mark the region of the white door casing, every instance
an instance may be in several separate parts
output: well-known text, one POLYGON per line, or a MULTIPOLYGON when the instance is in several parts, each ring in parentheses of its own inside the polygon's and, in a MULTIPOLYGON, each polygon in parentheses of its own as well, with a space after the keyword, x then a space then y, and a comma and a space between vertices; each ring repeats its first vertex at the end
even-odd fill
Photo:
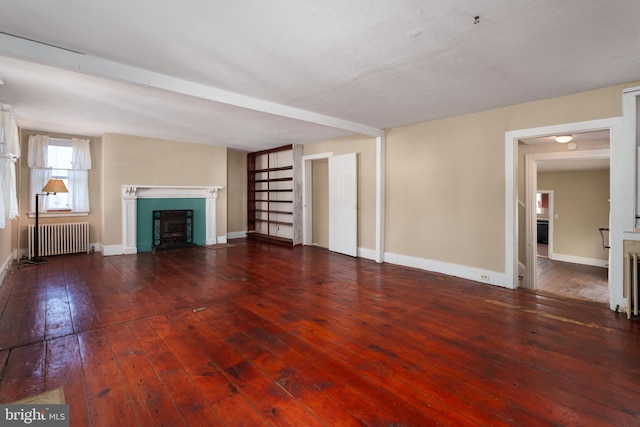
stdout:
MULTIPOLYGON (((525 206, 526 195, 523 200, 518 198, 518 141, 522 139, 576 132, 585 132, 610 129, 611 178, 610 231, 610 239, 611 245, 609 271, 610 308, 615 309, 617 305, 622 306, 625 302, 622 294, 623 272, 622 235, 624 230, 633 229, 633 213, 635 204, 632 186, 625 184, 635 179, 633 174, 634 168, 635 144, 628 144, 624 138, 623 127, 625 123, 621 117, 610 118, 517 130, 505 132, 505 279, 504 287, 517 288, 518 281, 518 205, 525 206)), ((531 189, 524 189, 526 193, 531 189)))

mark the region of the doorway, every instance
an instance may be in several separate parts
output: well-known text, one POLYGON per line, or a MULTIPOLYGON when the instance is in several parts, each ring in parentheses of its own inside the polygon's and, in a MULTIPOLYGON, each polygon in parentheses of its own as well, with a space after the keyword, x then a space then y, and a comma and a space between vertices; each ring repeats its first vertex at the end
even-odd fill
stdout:
POLYGON ((527 173, 524 157, 519 148, 522 139, 545 137, 570 133, 578 133, 604 130, 609 132, 610 142, 610 177, 611 181, 610 194, 610 239, 608 279, 609 287, 609 308, 613 310, 627 303, 623 296, 623 275, 622 230, 629 227, 628 213, 633 211, 633 203, 630 199, 627 184, 633 177, 630 172, 635 149, 625 145, 625 123, 622 117, 609 118, 515 130, 505 132, 505 273, 507 279, 505 286, 511 288, 528 287, 525 279, 536 253, 526 244, 531 241, 531 224, 525 219, 528 203, 535 203, 535 187, 533 187, 533 201, 527 200, 526 196, 531 190, 529 182, 525 185, 524 177, 527 173))
POLYGON ((328 181, 328 159, 333 156, 333 152, 315 154, 302 156, 303 202, 303 245, 309 246, 314 245, 328 248, 328 191, 329 186, 328 181), (317 205, 323 203, 327 203, 327 208, 319 211, 317 205))
MULTIPOLYGON (((579 136, 581 146, 587 148, 591 146, 597 148, 578 151, 557 151, 557 146, 537 147, 538 152, 525 155, 526 170, 525 182, 527 206, 526 218, 527 226, 527 266, 527 275, 526 287, 535 291, 568 298, 609 304, 608 271, 609 251, 603 248, 599 228, 608 227, 610 212, 610 168, 609 139, 607 131, 579 136)), ((525 144, 532 142, 525 140, 525 144)))
POLYGON ((357 215, 357 153, 352 153, 337 155, 330 153, 303 156, 303 244, 323 247, 335 252, 356 257, 358 256, 357 241, 358 220, 357 215))
POLYGON ((536 253, 538 257, 549 258, 552 253, 553 223, 553 190, 538 190, 536 194, 536 242, 536 253))

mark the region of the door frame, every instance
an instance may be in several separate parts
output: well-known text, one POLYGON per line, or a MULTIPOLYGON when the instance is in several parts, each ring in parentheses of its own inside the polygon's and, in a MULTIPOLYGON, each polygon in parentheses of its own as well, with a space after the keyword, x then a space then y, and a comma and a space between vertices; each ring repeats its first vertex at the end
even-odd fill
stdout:
POLYGON ((629 221, 627 216, 633 220, 634 204, 628 200, 634 200, 633 193, 634 185, 629 186, 635 160, 635 146, 627 146, 627 141, 625 137, 623 116, 595 120, 509 131, 505 132, 505 277, 507 281, 505 287, 514 288, 518 287, 518 206, 525 206, 525 202, 518 199, 518 143, 520 139, 549 136, 566 133, 605 130, 610 130, 611 164, 611 198, 610 239, 611 243, 609 276, 610 308, 615 309, 616 305, 623 306, 625 302, 622 289, 623 273, 622 234, 629 221))

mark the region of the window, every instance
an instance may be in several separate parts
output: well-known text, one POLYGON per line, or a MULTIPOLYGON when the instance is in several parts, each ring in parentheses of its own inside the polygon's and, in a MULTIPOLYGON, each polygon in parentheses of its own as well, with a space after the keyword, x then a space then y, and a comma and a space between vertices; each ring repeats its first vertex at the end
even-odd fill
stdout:
MULTIPOLYGON (((54 140, 50 139, 47 152, 47 164, 51 171, 51 178, 57 178, 63 180, 68 190, 69 188, 69 171, 72 167, 72 153, 73 151, 70 140, 54 140)), ((48 211, 55 210, 71 210, 69 203, 69 193, 57 193, 43 198, 44 209, 48 211)))
POLYGON ((38 135, 29 137, 29 153, 28 164, 30 168, 30 212, 35 212, 35 206, 36 194, 40 194, 38 198, 38 208, 40 212, 62 212, 89 213, 88 171, 91 167, 89 140, 75 139, 66 139, 50 138, 44 135, 38 135), (53 178, 62 179, 68 189, 68 193, 62 193, 42 195, 42 189, 48 181, 53 178))

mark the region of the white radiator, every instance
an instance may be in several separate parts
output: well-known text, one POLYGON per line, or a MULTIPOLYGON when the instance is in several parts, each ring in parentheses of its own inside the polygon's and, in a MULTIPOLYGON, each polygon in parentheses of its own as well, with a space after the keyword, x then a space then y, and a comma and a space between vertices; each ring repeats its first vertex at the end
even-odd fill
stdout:
MULTIPOLYGON (((45 224, 39 224, 38 248, 39 247, 38 255, 43 256, 60 255, 73 253, 90 252, 89 237, 89 222, 79 222, 77 223, 45 224)), ((28 245, 29 259, 35 256, 34 237, 35 225, 29 225, 28 230, 28 245)))
POLYGON ((637 316, 639 313, 639 294, 640 292, 638 270, 638 263, 640 256, 640 254, 635 252, 627 252, 625 256, 625 270, 626 268, 625 280, 624 297, 626 297, 627 303, 626 312, 629 319, 632 315, 637 316))

